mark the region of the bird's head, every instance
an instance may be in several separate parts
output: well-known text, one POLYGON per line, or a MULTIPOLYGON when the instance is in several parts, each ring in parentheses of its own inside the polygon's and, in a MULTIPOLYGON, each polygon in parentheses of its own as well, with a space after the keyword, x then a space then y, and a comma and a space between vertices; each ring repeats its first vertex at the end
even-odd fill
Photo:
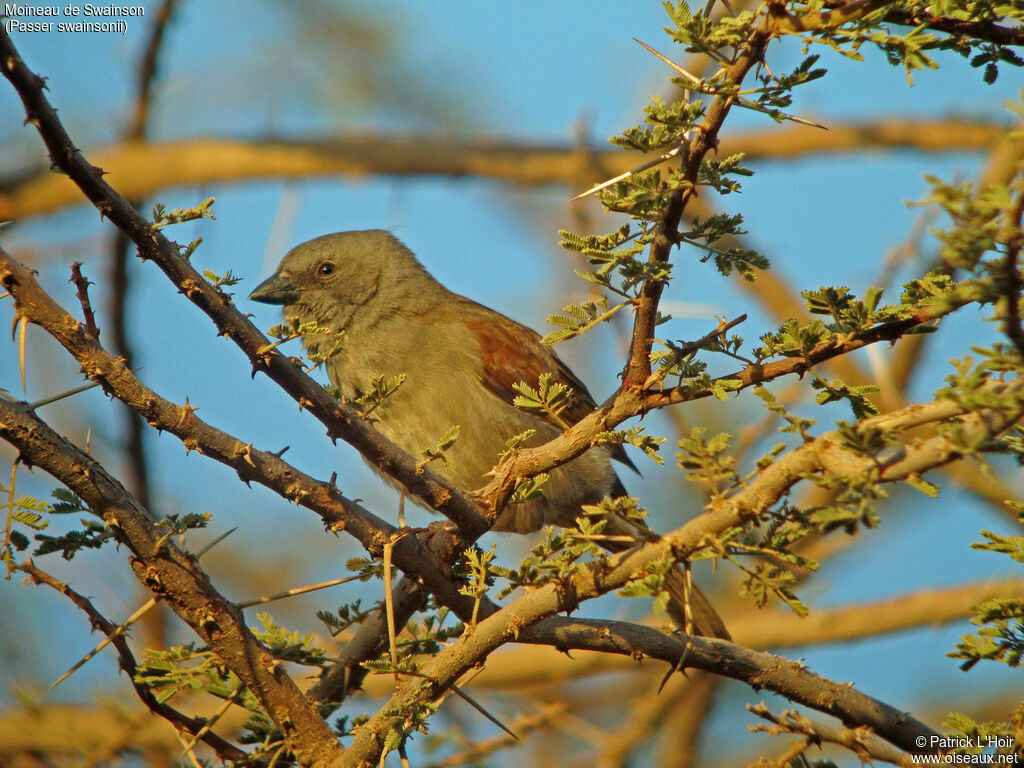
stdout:
POLYGON ((282 305, 286 321, 313 322, 334 332, 346 329, 357 314, 364 315, 369 322, 392 312, 405 301, 437 285, 406 247, 390 233, 382 230, 341 232, 322 236, 298 245, 285 255, 274 274, 258 286, 248 297, 256 302, 282 305))

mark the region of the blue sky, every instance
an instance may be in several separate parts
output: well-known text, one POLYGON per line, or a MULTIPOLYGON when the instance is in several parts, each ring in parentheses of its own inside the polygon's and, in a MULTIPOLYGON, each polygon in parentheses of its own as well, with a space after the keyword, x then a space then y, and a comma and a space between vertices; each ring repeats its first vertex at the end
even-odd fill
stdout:
MULTIPOLYGON (((240 137, 330 135, 333 131, 432 132, 544 142, 570 141, 580 120, 596 144, 638 120, 647 94, 667 91, 668 69, 630 40, 634 36, 680 58, 660 28, 666 20, 660 3, 522 2, 514 4, 383 2, 338 5, 357 17, 397 21, 383 85, 419 94, 438 111, 411 109, 389 97, 372 107, 336 84, 348 72, 327 72, 295 9, 284 3, 187 3, 170 31, 152 132, 159 139, 209 135, 240 137)), ((482 180, 364 178, 291 183, 268 182, 166 191, 159 199, 171 208, 216 195, 216 221, 184 225, 170 231, 180 243, 201 235, 206 241, 196 258, 204 268, 243 275, 240 298, 268 273, 281 253, 266 253, 276 216, 291 210, 280 235, 287 247, 332 230, 390 227, 444 284, 542 330, 545 316, 586 291, 557 247, 557 227, 572 226, 567 188, 517 189, 482 180)), ((921 212, 904 204, 926 195, 925 172, 947 179, 974 177, 980 156, 897 152, 755 163, 742 195, 722 202, 743 212, 752 237, 789 281, 802 289, 837 283, 862 291, 878 274, 881 256, 903 240, 921 212)), ((341 488, 387 517, 395 499, 349 449, 332 447, 316 424, 262 376, 251 383, 242 353, 215 334, 208 320, 180 298, 152 265, 137 265, 136 328, 144 381, 172 400, 198 404, 205 419, 266 449, 292 445, 288 458, 311 474, 324 478, 337 468, 341 488)), ((953 488, 935 506, 901 492, 863 545, 829 565, 809 592, 820 604, 869 599, 933 585, 1007 574, 1008 560, 968 549, 980 527, 1004 530, 1007 523, 953 488)), ((798 92, 794 112, 826 122, 952 115, 1004 119, 999 103, 1014 97, 1022 79, 1008 68, 991 88, 959 57, 942 57, 942 71, 917 73, 913 87, 873 52, 864 64, 824 56, 831 75, 798 92)), ((126 118, 134 65, 149 18, 130 22, 127 36, 18 34, 13 37, 30 67, 49 78, 50 97, 83 149, 117 136, 126 118)), ((318 523, 262 490, 240 491, 231 472, 184 451, 172 437, 150 441, 161 470, 156 482, 166 511, 215 511, 217 531, 241 523, 248 528, 224 546, 303 550, 322 538, 318 523)), ((802 653, 813 669, 908 709, 926 689, 981 685, 1004 671, 980 668, 965 676, 944 656, 958 631, 922 631, 869 644, 802 653)), ((45 253, 40 278, 68 308, 74 307, 65 264, 78 257, 93 280, 100 278, 110 227, 84 206, 52 218, 27 221, 2 239, 6 250, 45 253), (85 239, 85 252, 63 258, 70 246, 85 239)), ((697 316, 676 319, 665 334, 694 339, 711 328, 710 311, 731 316, 750 310, 743 296, 691 254, 683 254, 665 300, 694 308, 697 316)), ((30 613, 37 599, 68 622, 68 642, 29 666, 44 679, 52 679, 90 644, 83 622, 50 597, 8 583, 0 595, 36 633, 44 624, 30 613)), ((563 345, 559 352, 582 374, 599 400, 612 391, 620 361, 595 351, 615 347, 612 331, 603 328, 592 340, 563 345)), ((21 125, 20 105, 5 82, 0 89, 0 141, 16 151, 0 154, 0 172, 40 162, 35 132, 21 125)), ((94 392, 49 411, 79 441, 89 425, 99 452, 117 435, 102 395, 94 392)), ((77 369, 37 332, 30 362, 28 400, 69 387, 77 369)), ((992 328, 976 316, 957 319, 942 351, 926 363, 917 396, 924 400, 940 381, 945 358, 989 337, 992 328)), ((133 608, 130 573, 102 568, 100 556, 82 556, 95 575, 97 593, 114 615, 133 608)), ((647 463, 643 478, 626 481, 655 508, 675 508, 664 495, 676 486, 673 471, 647 463)), ((281 589, 337 573, 292 551, 295 569, 281 589)), ((111 670, 109 659, 94 664, 57 694, 72 699, 111 670)), ((20 393, 15 348, 0 344, 0 387, 20 393)), ((726 411, 705 402, 686 411, 688 420, 721 429, 726 411)), ((736 113, 724 131, 772 127, 761 115, 736 113)), ((794 46, 780 46, 770 59, 776 72, 799 61, 794 46)), ((755 310, 741 332, 751 343, 768 327, 755 310)), ((241 301, 265 328, 277 320, 272 309, 241 301)), ((24 489, 47 494, 52 482, 24 474, 24 489)), ((10 323, 10 303, 0 303, 0 327, 10 323)), ((0 478, 12 453, 0 445, 0 478)), ((719 729, 736 731, 736 719, 720 719, 719 729)), ((355 551, 338 543, 338 564, 355 551)))

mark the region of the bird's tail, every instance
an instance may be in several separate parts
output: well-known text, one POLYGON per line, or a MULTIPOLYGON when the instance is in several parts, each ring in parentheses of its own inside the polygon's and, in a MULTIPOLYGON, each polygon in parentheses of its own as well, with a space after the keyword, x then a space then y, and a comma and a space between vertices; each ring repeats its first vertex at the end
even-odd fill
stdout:
POLYGON ((695 634, 703 636, 731 640, 731 636, 723 621, 708 599, 681 567, 675 566, 666 573, 665 586, 670 596, 667 611, 679 628, 686 632, 695 634))
MULTIPOLYGON (((679 628, 685 632, 727 640, 732 639, 722 619, 707 598, 684 569, 675 564, 667 573, 664 585, 670 597, 666 610, 679 628)), ((634 544, 628 541, 629 536, 639 542, 652 535, 649 528, 640 520, 627 520, 619 516, 608 516, 604 533, 623 535, 627 540, 612 538, 600 541, 601 546, 611 552, 620 552, 630 548, 634 544)), ((612 497, 627 496, 626 490, 617 477, 612 493, 612 497)))

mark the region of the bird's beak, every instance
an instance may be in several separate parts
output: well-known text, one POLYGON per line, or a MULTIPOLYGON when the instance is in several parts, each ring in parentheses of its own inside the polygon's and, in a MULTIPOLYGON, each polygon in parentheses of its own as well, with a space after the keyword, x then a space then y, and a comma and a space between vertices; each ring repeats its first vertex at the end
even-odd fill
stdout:
POLYGON ((299 297, 299 290, 289 277, 278 272, 261 283, 250 293, 249 299, 268 304, 285 305, 295 303, 299 297))

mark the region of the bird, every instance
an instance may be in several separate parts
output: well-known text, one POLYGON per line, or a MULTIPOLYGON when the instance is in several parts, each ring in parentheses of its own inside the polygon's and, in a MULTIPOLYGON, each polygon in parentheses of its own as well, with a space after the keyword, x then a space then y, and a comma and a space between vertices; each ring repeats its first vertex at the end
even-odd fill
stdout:
MULTIPOLYGON (((593 411, 597 405, 584 384, 535 331, 440 284, 398 238, 384 229, 336 232, 294 246, 282 259, 276 271, 249 294, 252 301, 281 306, 289 327, 307 327, 301 342, 310 355, 324 357, 327 376, 343 399, 357 401, 382 381, 401 382, 373 406, 374 427, 413 457, 433 446, 455 426, 459 435, 432 468, 469 493, 482 487, 511 439, 529 434, 522 444, 527 447, 546 443, 593 411), (556 416, 525 411, 513 404, 520 383, 535 388, 543 374, 566 388, 568 402, 556 416)), ((622 445, 598 445, 550 472, 540 497, 510 504, 498 515, 492 530, 528 534, 546 525, 574 527, 582 506, 626 495, 626 489, 612 466, 613 459, 635 470, 622 445)), ((667 571, 668 611, 682 630, 688 627, 698 634, 729 639, 728 631, 712 605, 677 566, 667 571)), ((623 551, 653 534, 644 524, 610 515, 598 543, 611 552, 623 551)))

